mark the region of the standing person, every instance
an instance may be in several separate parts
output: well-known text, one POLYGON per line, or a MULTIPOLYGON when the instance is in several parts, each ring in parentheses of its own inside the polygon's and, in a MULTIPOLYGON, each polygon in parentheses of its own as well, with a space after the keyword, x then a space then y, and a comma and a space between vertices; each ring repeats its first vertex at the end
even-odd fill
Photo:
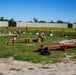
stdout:
POLYGON ((45 41, 46 37, 44 31, 42 31, 40 35, 42 42, 45 41))

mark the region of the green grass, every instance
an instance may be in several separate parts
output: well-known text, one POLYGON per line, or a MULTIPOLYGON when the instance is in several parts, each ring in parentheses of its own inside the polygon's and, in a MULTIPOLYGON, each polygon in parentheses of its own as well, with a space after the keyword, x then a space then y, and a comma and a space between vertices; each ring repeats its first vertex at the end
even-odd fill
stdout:
MULTIPOLYGON (((33 52, 35 51, 39 48, 40 48, 41 45, 48 45, 54 43, 52 42, 56 42, 64 39, 76 39, 76 32, 72 32, 75 30, 73 28, 29 28, 28 32, 24 34, 21 34, 22 37, 20 37, 24 39, 22 40, 18 40, 15 44, 7 45, 3 44, 6 42, 11 38, 14 38, 12 37, 0 37, 0 58, 6 58, 11 56, 15 59, 13 60, 18 60, 27 61, 35 63, 44 63, 42 62, 47 63, 51 63, 49 62, 54 63, 61 62, 64 57, 65 59, 65 52, 60 49, 56 50, 49 51, 51 52, 51 55, 47 56, 40 55, 38 52, 33 52), (36 36, 35 34, 35 30, 38 29, 39 29, 39 33, 44 30, 46 35, 46 41, 44 42, 39 42, 41 43, 35 42, 33 42, 31 43, 36 45, 34 46, 27 46, 27 43, 25 43, 24 38, 33 37, 38 38, 37 34, 36 36), (53 29, 54 31, 54 36, 52 37, 49 36, 49 33, 50 29, 53 29), (62 35, 63 33, 67 35, 67 38, 65 38, 61 37, 61 33, 62 35), (65 30, 65 32, 62 32, 62 30, 65 30), (29 33, 31 32, 32 34, 29 33)), ((66 52, 67 54, 71 54, 72 53, 76 55, 76 47, 74 48, 68 48, 66 52)), ((10 30, 12 31, 15 29, 11 27, 10 30)), ((6 33, 8 33, 8 29, 7 28, 6 33)), ((21 28, 22 31, 24 28, 21 28)), ((6 29, 5 27, 4 29, 6 29)), ((16 29, 18 29, 17 27, 16 29)))
POLYGON ((74 61, 76 61, 76 55, 75 55, 70 58, 70 59, 74 61))

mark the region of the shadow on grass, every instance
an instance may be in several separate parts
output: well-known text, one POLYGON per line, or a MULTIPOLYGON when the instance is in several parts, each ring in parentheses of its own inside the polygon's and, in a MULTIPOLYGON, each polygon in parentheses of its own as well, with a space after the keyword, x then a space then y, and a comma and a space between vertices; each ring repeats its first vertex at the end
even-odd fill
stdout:
MULTIPOLYGON (((54 48, 50 49, 50 51, 65 51, 63 49, 59 48, 54 48)), ((76 47, 67 47, 67 49, 71 49, 76 48, 76 47)), ((41 50, 40 51, 36 50, 33 52, 40 52, 41 50)))

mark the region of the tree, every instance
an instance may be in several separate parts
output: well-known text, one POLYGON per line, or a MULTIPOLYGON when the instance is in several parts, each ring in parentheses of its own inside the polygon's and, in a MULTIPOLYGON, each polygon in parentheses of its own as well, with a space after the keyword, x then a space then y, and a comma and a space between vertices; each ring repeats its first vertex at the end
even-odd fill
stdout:
POLYGON ((51 23, 55 23, 52 19, 50 22, 51 23))
POLYGON ((73 23, 76 24, 76 22, 73 23))
POLYGON ((4 17, 2 17, 1 16, 0 21, 4 21, 4 17))
POLYGON ((42 20, 40 21, 38 22, 40 23, 44 23, 46 22, 42 20))
POLYGON ((58 20, 57 23, 65 23, 61 20, 58 20))
POLYGON ((23 21, 19 21, 17 22, 21 22, 23 21))
POLYGON ((10 22, 14 22, 14 19, 12 18, 8 21, 10 22))
POLYGON ((32 21, 29 21, 29 23, 32 23, 32 21))
POLYGON ((8 19, 4 19, 4 21, 10 21, 8 19))
POLYGON ((34 18, 33 19, 36 24, 38 21, 38 19, 34 18))

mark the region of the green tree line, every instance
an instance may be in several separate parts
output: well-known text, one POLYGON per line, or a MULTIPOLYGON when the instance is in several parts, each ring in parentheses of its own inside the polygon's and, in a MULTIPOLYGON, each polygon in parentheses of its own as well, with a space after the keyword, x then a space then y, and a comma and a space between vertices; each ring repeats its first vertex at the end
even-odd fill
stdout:
MULTIPOLYGON (((49 22, 44 21, 46 20, 40 20, 40 21, 36 18, 34 16, 33 21, 26 21, 32 23, 32 22, 36 23, 68 23, 70 22, 65 22, 61 20, 58 20, 55 22, 52 20, 49 22)), ((0 21, 4 21, 13 22, 17 22, 13 19, 15 18, 7 19, 3 18, 5 17, 0 17, 0 21)), ((76 22, 73 23, 76 24, 76 22)), ((18 21, 21 22, 23 21, 18 21)))
POLYGON ((0 17, 0 21, 4 21, 15 22, 14 19, 15 18, 7 19, 3 18, 5 17, 0 17))

